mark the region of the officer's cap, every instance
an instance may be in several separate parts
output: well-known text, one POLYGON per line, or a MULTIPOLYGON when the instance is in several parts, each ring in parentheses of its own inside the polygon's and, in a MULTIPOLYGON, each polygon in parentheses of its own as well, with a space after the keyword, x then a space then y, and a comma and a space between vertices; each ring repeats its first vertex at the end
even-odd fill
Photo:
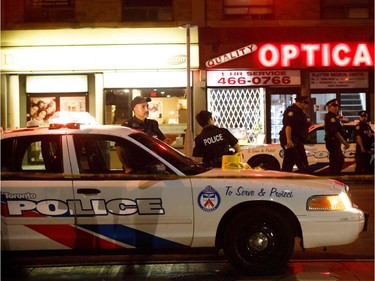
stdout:
POLYGON ((338 99, 333 99, 329 101, 326 103, 326 106, 330 107, 331 106, 339 106, 339 104, 337 100, 338 99))
POLYGON ((149 97, 136 96, 131 102, 131 110, 133 110, 136 105, 139 104, 146 103, 151 101, 151 98, 149 97))
POLYGON ((210 118, 211 120, 212 116, 212 113, 206 110, 202 110, 196 115, 196 119, 199 125, 203 127, 207 125, 210 118))
POLYGON ((309 104, 309 98, 306 96, 297 96, 295 99, 296 102, 301 102, 307 104, 309 104))
POLYGON ((365 117, 367 116, 367 112, 364 110, 358 112, 358 116, 365 117))

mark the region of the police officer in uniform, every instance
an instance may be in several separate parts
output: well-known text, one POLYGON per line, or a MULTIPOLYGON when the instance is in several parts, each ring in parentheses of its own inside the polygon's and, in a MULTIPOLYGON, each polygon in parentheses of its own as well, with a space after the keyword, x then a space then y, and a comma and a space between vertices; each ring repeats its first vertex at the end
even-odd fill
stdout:
POLYGON ((356 165, 355 174, 365 174, 374 173, 373 149, 374 151, 374 132, 371 127, 367 120, 368 115, 366 111, 363 110, 358 112, 359 122, 356 127, 355 131, 356 139, 356 165))
POLYGON ((160 140, 164 141, 166 138, 159 128, 158 122, 156 120, 148 119, 149 113, 149 108, 148 103, 152 99, 148 97, 136 96, 131 102, 131 109, 134 113, 134 116, 124 122, 121 126, 126 126, 135 129, 140 130, 147 134, 160 140))
MULTIPOLYGON (((148 97, 136 96, 131 102, 131 109, 134 113, 134 115, 123 123, 122 126, 126 126, 134 129, 142 131, 148 135, 164 141, 166 138, 159 128, 158 122, 156 120, 148 119, 149 113, 149 107, 148 103, 152 99, 148 97)), ((135 172, 132 166, 131 168, 130 162, 131 154, 127 148, 120 145, 116 144, 116 149, 118 157, 122 164, 123 169, 126 174, 135 172)))
POLYGON ((343 167, 344 161, 344 157, 343 153, 341 149, 341 145, 344 145, 344 149, 349 149, 349 144, 346 140, 348 136, 341 122, 338 117, 339 105, 337 99, 332 99, 326 103, 328 110, 325 116, 325 137, 326 147, 329 152, 330 175, 339 175, 343 167))
POLYGON ((297 165, 299 173, 309 173, 312 171, 309 167, 304 145, 307 139, 310 122, 304 111, 308 108, 309 104, 308 96, 300 96, 295 98, 295 103, 294 103, 286 109, 283 115, 283 127, 280 133, 280 143, 284 150, 284 155, 282 167, 282 170, 290 172, 293 171, 293 166, 297 165))
POLYGON ((202 162, 211 167, 221 167, 222 163, 222 156, 230 154, 230 147, 234 148, 236 152, 240 152, 241 148, 236 137, 231 134, 228 130, 224 128, 220 128, 214 125, 214 121, 212 117, 212 113, 206 110, 202 110, 196 115, 196 119, 199 124, 203 129, 201 133, 195 138, 195 146, 193 149, 193 157, 202 158, 202 162))

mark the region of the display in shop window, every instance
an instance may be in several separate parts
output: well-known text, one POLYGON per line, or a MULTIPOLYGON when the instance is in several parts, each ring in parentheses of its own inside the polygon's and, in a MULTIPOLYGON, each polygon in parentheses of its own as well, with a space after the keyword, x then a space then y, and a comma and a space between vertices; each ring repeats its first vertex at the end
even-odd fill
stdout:
POLYGON ((60 110, 63 111, 83 112, 86 111, 86 97, 84 96, 74 96, 70 97, 60 97, 60 110))
POLYGON ((51 116, 55 113, 56 109, 56 97, 30 97, 30 104, 28 116, 29 118, 29 124, 33 125, 34 126, 48 126, 48 121, 51 116))

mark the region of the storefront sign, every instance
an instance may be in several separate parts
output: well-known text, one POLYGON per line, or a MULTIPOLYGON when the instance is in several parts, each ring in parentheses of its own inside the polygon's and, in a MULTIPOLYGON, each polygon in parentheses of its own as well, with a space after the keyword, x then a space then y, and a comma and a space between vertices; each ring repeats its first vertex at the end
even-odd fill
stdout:
POLYGON ((207 86, 225 87, 240 86, 268 86, 272 85, 283 86, 292 86, 301 84, 300 71, 298 70, 272 70, 268 71, 252 70, 232 70, 230 71, 207 71, 207 86))
POLYGON ((206 67, 210 68, 229 61, 236 59, 251 53, 257 50, 257 46, 255 44, 251 44, 233 51, 220 56, 213 59, 207 61, 206 63, 206 67))
POLYGON ((365 43, 303 43, 299 44, 287 43, 276 44, 266 43, 268 44, 259 45, 257 56, 260 64, 264 67, 348 67, 370 67, 374 66, 373 47, 365 43))
POLYGON ((368 88, 368 72, 353 72, 350 71, 346 72, 314 72, 310 73, 310 89, 323 89, 332 88, 330 89, 339 88, 368 88))

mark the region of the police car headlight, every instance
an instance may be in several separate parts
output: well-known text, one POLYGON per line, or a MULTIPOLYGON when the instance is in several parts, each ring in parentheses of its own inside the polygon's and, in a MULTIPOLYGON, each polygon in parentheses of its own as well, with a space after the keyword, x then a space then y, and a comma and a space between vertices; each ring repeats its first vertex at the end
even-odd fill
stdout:
POLYGON ((348 196, 345 192, 343 192, 337 195, 319 195, 310 197, 307 202, 307 210, 310 211, 339 211, 347 209, 353 206, 348 196))

